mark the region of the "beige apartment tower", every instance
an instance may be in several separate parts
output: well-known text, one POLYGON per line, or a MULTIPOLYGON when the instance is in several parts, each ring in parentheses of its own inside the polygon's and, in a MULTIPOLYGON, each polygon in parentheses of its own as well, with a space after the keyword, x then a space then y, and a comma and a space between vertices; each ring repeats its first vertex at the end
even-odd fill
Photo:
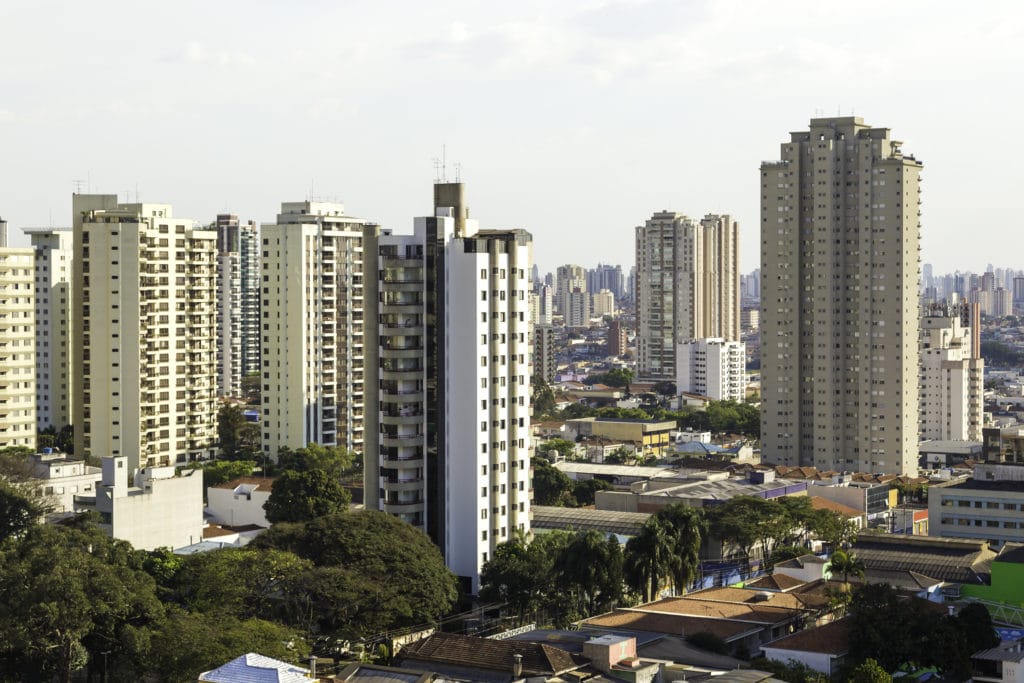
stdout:
POLYGON ((73 288, 76 294, 72 325, 72 371, 76 379, 72 406, 76 456, 101 458, 109 456, 126 456, 129 471, 150 466, 164 466, 216 456, 217 426, 215 322, 216 232, 196 229, 191 219, 174 218, 170 204, 118 203, 116 195, 77 195, 73 196, 74 247, 73 288))
POLYGON ((739 341, 740 301, 739 293, 738 224, 728 215, 708 215, 698 221, 678 213, 663 211, 654 214, 644 225, 636 228, 636 296, 638 375, 642 378, 675 381, 677 372, 676 356, 678 345, 696 339, 713 337, 731 341, 739 341))
POLYGON ((261 232, 262 305, 262 354, 261 361, 263 450, 273 460, 283 446, 296 449, 311 443, 343 447, 361 453, 364 445, 366 405, 377 406, 376 349, 366 345, 366 324, 375 324, 377 313, 373 284, 376 280, 376 241, 380 227, 345 214, 341 203, 307 202, 283 203, 276 224, 263 224, 261 232))
POLYGON ((73 233, 71 228, 26 228, 22 231, 30 237, 35 257, 36 290, 35 305, 36 333, 36 400, 37 424, 40 431, 50 427, 59 430, 72 424, 72 402, 74 378, 70 363, 72 334, 71 319, 73 308, 72 272, 73 254, 73 233))
POLYGON ((920 363, 920 440, 959 440, 982 441, 984 398, 984 363, 979 350, 972 346, 973 331, 962 323, 963 311, 961 306, 952 307, 936 304, 926 310, 921 322, 920 363))
POLYGON ((35 406, 36 376, 34 296, 34 261, 32 249, 0 247, 0 448, 15 446, 36 448, 36 411, 35 406))
POLYGON ((917 472, 919 295, 919 178, 923 164, 901 151, 901 143, 889 138, 889 129, 869 127, 858 117, 812 118, 809 131, 791 133, 791 140, 781 145, 781 160, 761 163, 761 252, 762 460, 792 466, 880 473, 913 473, 917 472))

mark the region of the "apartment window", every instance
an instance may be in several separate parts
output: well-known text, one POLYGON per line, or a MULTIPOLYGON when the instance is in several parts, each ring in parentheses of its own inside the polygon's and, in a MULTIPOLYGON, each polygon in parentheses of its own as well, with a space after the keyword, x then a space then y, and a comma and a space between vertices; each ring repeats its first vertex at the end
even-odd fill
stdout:
POLYGON ((481 488, 481 497, 482 497, 486 498, 487 494, 487 490, 486 486, 481 488))

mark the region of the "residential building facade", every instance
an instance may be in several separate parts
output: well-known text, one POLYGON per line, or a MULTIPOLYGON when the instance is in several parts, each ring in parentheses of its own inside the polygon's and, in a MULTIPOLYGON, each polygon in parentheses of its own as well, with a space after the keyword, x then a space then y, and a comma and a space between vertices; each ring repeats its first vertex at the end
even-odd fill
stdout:
POLYGON ((76 299, 72 324, 72 373, 76 378, 72 408, 76 457, 125 457, 130 470, 212 458, 216 454, 217 432, 215 321, 215 232, 195 228, 191 219, 174 218, 170 204, 118 203, 116 195, 77 195, 73 196, 74 239, 73 284, 76 299))
POLYGON ((538 376, 548 383, 554 382, 557 368, 555 331, 553 327, 545 325, 535 325, 533 329, 533 369, 532 376, 538 376))
POLYGON ((467 591, 478 592, 480 570, 498 546, 519 531, 529 532, 530 478, 529 425, 531 356, 528 297, 533 241, 523 230, 479 230, 475 221, 469 220, 462 183, 435 184, 435 216, 415 219, 414 235, 381 235, 379 247, 378 365, 380 400, 375 429, 367 430, 365 506, 390 512, 426 531, 442 550, 449 568, 463 579, 467 591))
POLYGON ((34 261, 33 250, 25 248, 0 247, 0 447, 21 446, 34 449, 36 444, 36 365, 34 261))
POLYGON ((301 448, 310 443, 344 447, 355 452, 363 452, 365 405, 376 406, 376 383, 365 375, 365 368, 376 366, 375 349, 367 346, 366 325, 374 323, 376 304, 365 290, 366 279, 375 280, 375 246, 380 227, 344 213, 342 204, 304 201, 283 204, 276 223, 262 225, 262 344, 261 359, 263 450, 268 457, 275 458, 282 447, 301 448))
POLYGON ((242 395, 241 378, 260 371, 260 290, 259 229, 253 221, 242 225, 235 214, 218 214, 214 227, 217 233, 217 371, 219 395, 237 397, 242 395))
POLYGON ((920 368, 920 440, 959 440, 982 441, 984 386, 984 361, 980 356, 980 350, 972 347, 972 331, 962 325, 960 313, 943 307, 933 306, 921 319, 920 368))
POLYGON ((700 222, 678 213, 663 211, 654 214, 644 225, 636 228, 636 297, 638 374, 641 378, 675 380, 677 375, 676 353, 678 345, 692 339, 718 337, 731 341, 739 340, 740 334, 738 251, 738 224, 728 216, 707 215, 700 222))
POLYGON ((71 352, 73 297, 73 231, 69 228, 29 228, 23 230, 30 238, 35 257, 36 385, 36 418, 38 431, 51 427, 58 430, 72 423, 72 408, 74 376, 71 371, 70 356, 71 352))
POLYGON ((762 458, 779 464, 876 473, 916 473, 917 466, 919 295, 918 287, 920 234, 919 178, 923 164, 904 152, 886 128, 870 128, 858 117, 812 118, 809 131, 795 132, 781 147, 781 160, 761 164, 762 272, 761 312, 762 414, 762 458))
POLYGON ((717 400, 744 401, 746 392, 745 343, 737 341, 729 341, 719 338, 705 338, 680 344, 677 351, 677 360, 678 372, 676 380, 676 392, 699 394, 717 400))

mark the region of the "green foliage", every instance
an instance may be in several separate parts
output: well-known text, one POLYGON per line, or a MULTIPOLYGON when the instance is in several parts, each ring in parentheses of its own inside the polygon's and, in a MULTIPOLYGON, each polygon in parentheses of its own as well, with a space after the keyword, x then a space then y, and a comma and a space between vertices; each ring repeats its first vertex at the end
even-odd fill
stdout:
POLYGON ((154 580, 141 569, 142 556, 124 542, 111 540, 97 530, 35 525, 19 541, 6 543, 0 556, 0 670, 34 672, 46 681, 52 677, 69 682, 73 671, 106 650, 111 661, 131 655, 131 643, 137 630, 163 617, 163 607, 156 597, 154 580))
POLYGON ((653 384, 653 390, 658 394, 662 396, 674 396, 678 394, 676 384, 670 381, 661 381, 653 384))
POLYGON ((994 646, 998 641, 986 610, 974 608, 965 615, 949 616, 944 614, 938 615, 936 606, 918 598, 901 599, 894 588, 885 584, 864 584, 854 588, 849 606, 850 632, 850 662, 858 664, 872 657, 885 671, 894 671, 908 661, 920 666, 934 666, 950 677, 963 680, 970 675, 970 657, 975 651, 994 646))
POLYGON ((617 368, 604 373, 599 373, 593 374, 584 379, 584 384, 592 385, 597 384, 603 384, 612 387, 628 388, 632 382, 634 376, 631 370, 624 368, 617 368))
POLYGON ((572 490, 572 495, 575 500, 576 506, 585 506, 594 505, 597 491, 612 489, 611 483, 601 479, 592 478, 574 482, 572 490))
POLYGON ((680 593, 684 592, 696 576, 699 568, 702 541, 707 532, 706 522, 700 510, 678 503, 661 508, 656 515, 666 525, 671 548, 671 557, 668 568, 676 592, 680 593))
POLYGON ((891 675, 879 665, 877 661, 871 658, 868 658, 852 669, 847 679, 847 683, 892 683, 893 679, 891 675))
POLYGON ((23 488, 4 479, 0 479, 0 543, 6 539, 20 536, 40 521, 44 514, 48 511, 48 507, 37 497, 28 492, 23 488))
POLYGON ((832 553, 830 559, 829 570, 834 578, 841 574, 843 578, 843 583, 849 583, 849 577, 851 574, 858 577, 863 578, 865 570, 865 564, 854 555, 841 550, 837 550, 832 553))
POLYGON ((538 452, 546 455, 548 451, 555 450, 563 457, 569 459, 573 457, 575 450, 575 443, 566 439, 558 438, 553 438, 541 443, 538 447, 538 452))
POLYGON ((563 506, 570 499, 573 486, 573 481, 544 458, 534 456, 531 461, 534 471, 533 476, 534 498, 534 504, 545 506, 563 506))
POLYGON ((699 553, 706 527, 704 520, 699 511, 682 504, 675 504, 661 509, 657 514, 648 519, 638 535, 630 539, 626 545, 624 572, 627 584, 647 601, 655 600, 664 586, 671 584, 677 592, 684 592, 695 577, 699 566, 699 553))
POLYGON ((692 634, 686 637, 687 642, 696 647, 721 655, 730 655, 729 647, 725 640, 714 634, 707 631, 701 631, 692 634))
POLYGON ((203 478, 204 494, 206 489, 242 477, 251 476, 254 472, 256 465, 255 461, 243 460, 216 460, 212 461, 190 463, 185 469, 201 469, 203 478))
POLYGON ((1004 343, 996 341, 982 341, 980 351, 981 355, 985 362, 986 366, 999 367, 1015 367, 1024 365, 1024 353, 1004 343))
POLYGON ((303 522, 327 515, 335 514, 347 510, 351 497, 338 480, 323 470, 314 469, 300 472, 287 470, 277 477, 270 495, 264 505, 265 514, 268 521, 274 524, 281 522, 303 522))
POLYGON ((384 630, 433 622, 449 611, 457 596, 457 579, 446 567, 439 550, 424 533, 389 514, 373 511, 359 511, 327 515, 305 523, 275 525, 250 544, 255 549, 275 549, 291 552, 310 561, 322 571, 314 575, 306 588, 325 623, 334 626, 336 632, 357 636, 384 630))
POLYGON ((614 537, 607 538, 598 531, 591 530, 575 534, 564 549, 553 561, 554 581, 562 593, 568 597, 576 615, 587 616, 609 610, 621 600, 623 588, 623 553, 620 545, 614 537))
POLYGON ((51 425, 37 432, 36 443, 37 447, 40 451, 45 448, 52 448, 60 452, 67 454, 73 454, 74 445, 73 432, 73 427, 70 425, 66 425, 59 430, 53 425, 51 425))
POLYGON ((808 530, 814 533, 817 538, 826 542, 832 550, 846 548, 854 539, 857 532, 857 526, 853 521, 833 511, 821 509, 813 511, 806 521, 808 530))
POLYGON ((304 448, 295 450, 285 447, 278 452, 277 471, 288 470, 300 472, 319 470, 324 472, 331 478, 339 481, 357 471, 361 464, 355 453, 341 446, 324 446, 319 444, 311 443, 304 448))
POLYGON ((788 683, 828 683, 828 677, 806 665, 794 660, 784 663, 762 657, 759 657, 750 661, 750 668, 771 673, 773 677, 788 683))
POLYGON ((555 412, 555 399, 554 392, 542 376, 538 375, 534 375, 531 379, 531 404, 533 416, 537 419, 541 419, 551 415, 555 412))
POLYGON ((243 408, 233 403, 224 403, 218 411, 218 437, 221 458, 230 459, 237 457, 241 449, 240 438, 241 427, 246 423, 243 408))
POLYGON ((244 619, 221 613, 192 613, 172 607, 166 617, 147 633, 143 633, 138 646, 139 651, 132 665, 112 666, 112 670, 120 674, 115 680, 141 680, 140 673, 147 673, 169 683, 185 683, 196 680, 199 673, 213 669, 249 652, 257 652, 265 656, 295 663, 303 663, 308 656, 309 648, 293 629, 267 621, 256 619, 244 619))
POLYGON ((770 557, 770 564, 774 566, 780 563, 803 555, 807 553, 807 549, 801 546, 777 546, 773 551, 770 557))

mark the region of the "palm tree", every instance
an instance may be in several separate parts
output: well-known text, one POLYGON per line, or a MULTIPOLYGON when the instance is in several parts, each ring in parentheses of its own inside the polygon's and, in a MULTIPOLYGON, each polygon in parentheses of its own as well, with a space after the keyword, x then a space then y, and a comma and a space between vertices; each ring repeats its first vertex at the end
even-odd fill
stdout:
POLYGON ((860 578, 864 577, 866 568, 863 562, 853 554, 849 554, 842 550, 838 550, 832 553, 830 560, 830 570, 833 575, 838 572, 843 572, 843 581, 845 585, 849 585, 849 576, 852 574, 860 578))
POLYGON ((669 569, 676 592, 680 594, 685 593, 688 587, 698 573, 702 541, 707 529, 706 521, 698 509, 681 504, 675 504, 662 509, 657 515, 667 527, 672 545, 671 558, 669 569))
POLYGON ((659 593, 665 577, 670 576, 673 559, 673 543, 668 525, 656 516, 651 516, 644 525, 639 534, 628 541, 626 547, 624 572, 628 585, 642 595, 646 603, 655 599, 659 593))

